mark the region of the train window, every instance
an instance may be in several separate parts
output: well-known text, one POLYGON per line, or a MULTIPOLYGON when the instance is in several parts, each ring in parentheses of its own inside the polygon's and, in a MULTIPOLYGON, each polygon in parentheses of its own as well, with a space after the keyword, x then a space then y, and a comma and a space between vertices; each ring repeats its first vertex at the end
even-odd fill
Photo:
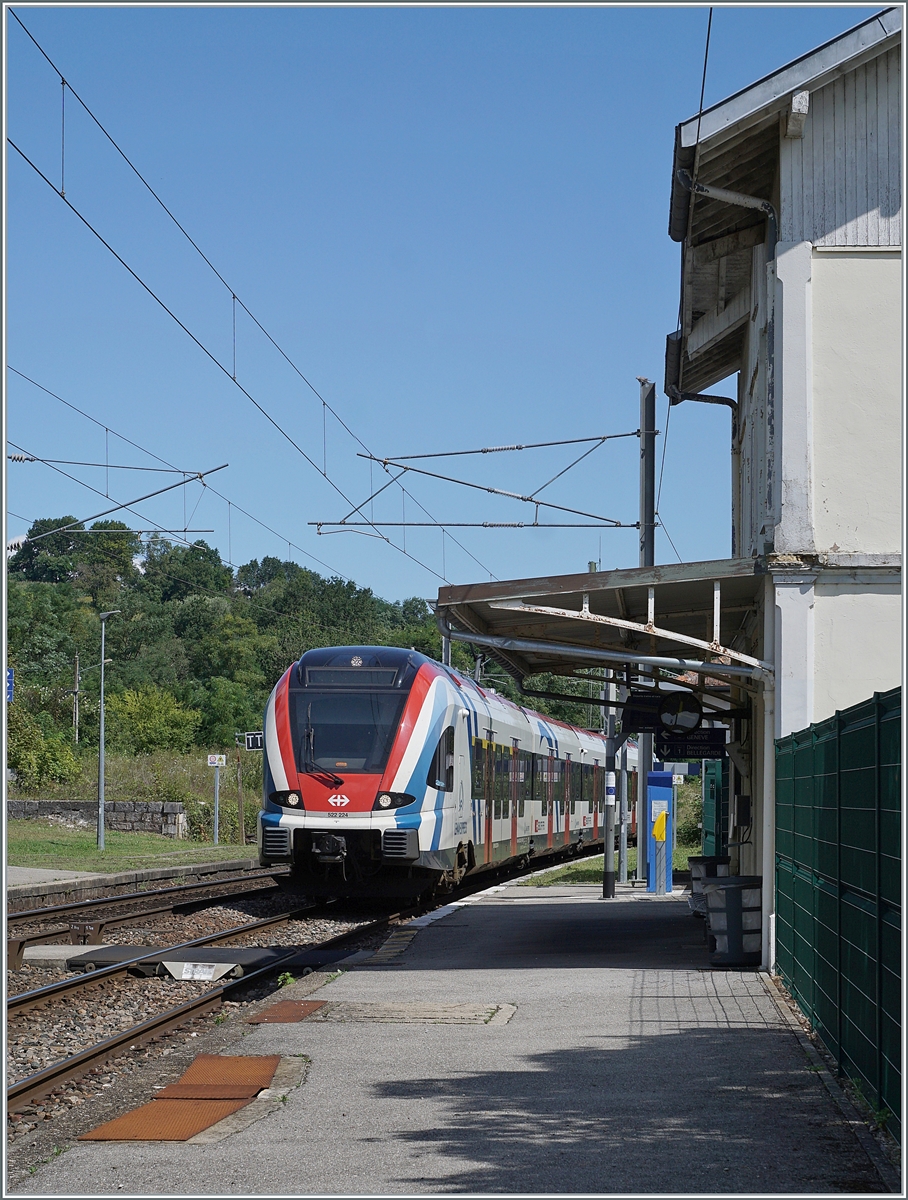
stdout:
POLYGON ((547 761, 544 756, 536 755, 534 759, 533 782, 533 800, 541 805, 541 816, 548 816, 548 782, 547 761))
POLYGON ((571 816, 576 813, 577 802, 580 790, 582 765, 569 759, 566 765, 566 799, 569 799, 571 816))
POLYGON ((510 750, 501 746, 495 746, 493 751, 494 771, 493 796, 494 806, 493 814, 495 819, 501 819, 509 817, 510 763, 510 750))
POLYGON ((603 767, 597 766, 595 778, 595 788, 594 793, 596 805, 600 813, 604 813, 605 803, 606 774, 603 767))
POLYGON ((555 812, 560 811, 563 816, 565 812, 564 779, 563 769, 566 764, 551 754, 548 762, 551 780, 551 794, 555 812))
POLYGON ((532 800, 533 794, 533 757, 528 751, 518 751, 518 816, 522 818, 525 814, 525 807, 527 800, 532 800))
POLYGON ((471 772, 472 776, 472 796, 478 799, 485 797, 485 746, 482 739, 477 737, 473 739, 471 772))
POLYGON ((427 785, 437 790, 453 791, 454 785, 454 728, 450 727, 442 733, 430 764, 427 779, 427 785))
POLYGON ((582 768, 582 800, 586 802, 588 814, 593 812, 594 782, 595 777, 600 773, 597 765, 596 767, 585 764, 582 768))

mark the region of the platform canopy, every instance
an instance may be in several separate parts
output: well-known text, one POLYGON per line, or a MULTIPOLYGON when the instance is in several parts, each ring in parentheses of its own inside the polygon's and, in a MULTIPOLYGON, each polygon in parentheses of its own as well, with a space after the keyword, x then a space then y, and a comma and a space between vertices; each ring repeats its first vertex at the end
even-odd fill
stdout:
POLYGON ((444 587, 439 590, 436 613, 442 632, 483 649, 519 681, 542 672, 570 675, 578 668, 637 662, 742 681, 770 667, 759 658, 763 622, 758 617, 766 566, 762 559, 730 559, 444 587))

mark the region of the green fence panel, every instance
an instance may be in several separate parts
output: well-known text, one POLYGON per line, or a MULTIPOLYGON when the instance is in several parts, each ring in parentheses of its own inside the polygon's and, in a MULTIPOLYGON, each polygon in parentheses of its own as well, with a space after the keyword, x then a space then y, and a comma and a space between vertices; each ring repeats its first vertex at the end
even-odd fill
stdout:
POLYGON ((776 742, 776 969, 839 1066, 875 1108, 891 1114, 887 1125, 900 1136, 901 1053, 901 689, 893 689, 776 742))

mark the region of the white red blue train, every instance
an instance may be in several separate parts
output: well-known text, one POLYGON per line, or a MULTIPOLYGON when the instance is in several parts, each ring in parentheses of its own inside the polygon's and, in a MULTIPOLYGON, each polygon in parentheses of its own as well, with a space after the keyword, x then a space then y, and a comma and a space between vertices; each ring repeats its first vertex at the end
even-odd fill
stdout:
POLYGON ((258 824, 258 852, 263 865, 290 864, 293 880, 313 895, 355 896, 410 895, 458 883, 465 875, 531 859, 540 860, 602 841, 605 794, 605 737, 520 707, 453 669, 410 650, 380 647, 344 647, 309 650, 282 675, 267 703, 264 720, 264 789, 258 824))

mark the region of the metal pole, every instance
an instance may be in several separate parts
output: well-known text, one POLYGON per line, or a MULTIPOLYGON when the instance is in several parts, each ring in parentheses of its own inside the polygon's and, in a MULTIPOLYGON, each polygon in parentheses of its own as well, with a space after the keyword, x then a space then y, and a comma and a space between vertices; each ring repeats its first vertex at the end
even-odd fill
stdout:
POLYGON ((105 848, 105 806, 104 783, 105 761, 105 719, 104 696, 104 669, 105 647, 106 614, 101 614, 100 709, 99 744, 98 803, 97 828, 97 846, 102 852, 105 848))
MULTIPOLYGON (((79 693, 80 681, 79 656, 77 653, 75 660, 73 703, 74 742, 78 745, 79 737, 79 693)), ((102 648, 102 660, 103 658, 103 646, 102 648)))
POLYGON ((213 844, 218 846, 219 842, 219 772, 220 768, 216 764, 214 779, 214 807, 213 830, 213 844))
POLYGON ((237 744, 237 774, 238 796, 238 820, 240 839, 240 845, 246 845, 244 822, 244 807, 242 785, 242 756, 238 741, 237 744))
POLYGON ((639 566, 653 566, 655 551, 655 487, 656 465, 656 391, 655 384, 641 377, 640 381, 640 492, 639 515, 640 523, 639 566))
POLYGON ((103 851, 105 847, 104 775, 105 755, 105 721, 104 688, 105 644, 106 618, 117 614, 122 610, 111 610, 99 614, 101 623, 100 702, 98 791, 97 847, 103 851))
POLYGON ((628 821, 629 817, 628 802, 627 746, 625 741, 620 753, 620 766, 618 772, 618 796, 620 808, 618 872, 618 882, 627 883, 628 879, 628 821))
MULTIPOLYGON (((607 738, 605 770, 605 799, 604 828, 603 899, 615 898, 615 857, 614 853, 615 831, 615 732, 616 718, 614 706, 603 710, 603 718, 607 738)), ((608 669, 602 699, 615 700, 615 686, 612 680, 613 672, 608 669)))
MULTIPOLYGON (((655 384, 644 378, 638 377, 640 385, 640 518, 639 566, 650 567, 654 565, 655 555, 656 396, 655 384)), ((637 860, 636 877, 638 881, 646 879, 646 854, 649 826, 648 781, 653 759, 653 734, 640 734, 638 738, 637 846, 637 860)))

